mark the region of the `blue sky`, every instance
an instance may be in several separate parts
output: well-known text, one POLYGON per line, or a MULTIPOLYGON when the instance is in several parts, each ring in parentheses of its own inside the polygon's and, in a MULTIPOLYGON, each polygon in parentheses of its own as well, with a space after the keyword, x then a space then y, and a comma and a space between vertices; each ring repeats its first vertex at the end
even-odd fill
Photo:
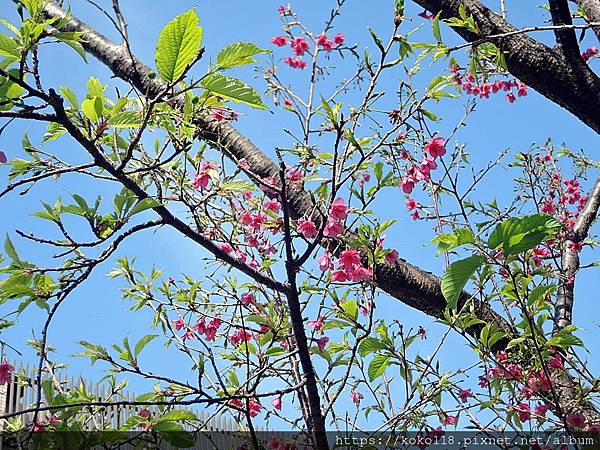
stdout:
MULTIPOLYGON (((500 95, 479 103, 468 124, 456 137, 461 142, 467 142, 475 164, 483 165, 505 148, 513 152, 526 150, 534 143, 541 144, 551 137, 556 144, 564 143, 573 150, 584 149, 593 156, 598 136, 567 112, 531 90, 528 97, 510 106, 500 95)), ((134 52, 149 65, 153 65, 155 43, 161 28, 177 14, 195 6, 204 28, 204 44, 209 58, 230 42, 245 40, 270 49, 270 37, 281 33, 277 10, 280 2, 268 0, 253 2, 237 0, 194 2, 190 1, 166 2, 139 0, 123 0, 123 12, 129 23, 129 33, 134 52)), ((150 319, 145 313, 128 311, 130 304, 120 298, 119 283, 107 279, 106 274, 114 265, 115 258, 98 268, 83 288, 79 288, 62 310, 50 329, 50 344, 58 348, 58 355, 64 358, 80 349, 76 342, 81 339, 106 345, 117 342, 126 334, 134 339, 149 332, 150 319)), ((134 238, 119 250, 118 255, 136 256, 141 267, 150 268, 154 264, 168 274, 197 273, 203 252, 171 231, 161 230, 154 236, 147 234, 134 238)), ((434 258, 433 248, 423 246, 433 236, 428 224, 413 222, 403 208, 403 196, 400 191, 384 195, 375 206, 382 217, 400 219, 388 234, 388 245, 397 248, 404 259, 441 275, 442 261, 434 258)), ((2 200, 1 236, 18 228, 25 231, 49 232, 47 225, 29 215, 40 208, 39 201, 53 203, 59 195, 67 200, 69 192, 97 195, 99 190, 78 178, 66 177, 59 183, 47 183, 34 187, 26 197, 15 192, 2 200)), ((91 74, 100 78, 104 84, 113 84, 108 71, 91 56, 87 65, 71 50, 62 46, 51 46, 42 51, 41 63, 45 86, 70 86, 83 97, 86 81, 91 74)), ((333 31, 344 32, 348 41, 372 48, 372 42, 366 29, 369 25, 384 37, 391 28, 393 1, 372 1, 349 0, 333 31)), ((293 127, 291 119, 280 113, 258 112, 240 108, 241 116, 236 126, 269 155, 275 146, 289 146, 290 140, 282 131, 283 126, 293 127)), ((596 298, 592 290, 595 273, 593 269, 578 277, 575 320, 584 330, 580 335, 597 339, 597 324, 594 315, 596 298)), ((408 327, 422 325, 429 330, 431 344, 423 343, 423 353, 444 333, 444 327, 435 324, 427 317, 382 294, 378 301, 378 315, 401 319, 408 327)), ((23 351, 25 360, 34 361, 34 356, 23 343, 38 328, 45 315, 33 306, 26 311, 18 326, 3 333, 2 338, 23 351)), ((0 147, 10 158, 24 156, 19 143, 26 127, 35 144, 41 139, 41 127, 22 123, 8 128, 0 138, 0 147)), ((157 345, 149 346, 144 361, 150 366, 158 364, 165 374, 182 375, 188 370, 178 355, 157 345)), ((294 3, 294 8, 314 31, 319 30, 335 2, 314 0, 294 3)), ((74 14, 116 40, 117 36, 104 16, 85 1, 71 3, 74 14)), ((499 169, 479 193, 480 199, 505 198, 510 196, 509 172, 499 169)), ((463 340, 455 336, 448 341, 443 361, 450 369, 474 360, 463 340)), ((466 99, 439 103, 434 110, 442 119, 438 126, 442 135, 451 129, 466 99)), ((521 25, 544 21, 544 11, 532 5, 514 7, 510 19, 521 25)), ((87 360, 70 358, 71 372, 95 379, 102 377, 98 367, 90 367, 87 360)), ((66 139, 61 139, 47 147, 76 161, 81 150, 66 139)), ((16 247, 33 260, 47 258, 36 254, 36 247, 15 239, 16 247)), ((298 86, 306 86, 305 73, 283 69, 283 73, 298 86)), ((16 15, 10 2, 1 2, 0 15, 16 23, 16 15)), ((414 24, 423 24, 422 39, 431 39, 428 22, 417 19, 414 24)), ((392 77, 386 77, 381 90, 393 90, 398 82, 392 77)), ((131 389, 139 393, 148 386, 144 381, 134 381, 131 389)), ((248 69, 235 74, 248 81, 257 74, 248 69)), ((450 42, 459 42, 448 28, 443 28, 444 37, 450 42)), ((437 68, 424 67, 423 76, 431 78, 437 68)), ((260 76, 252 81, 260 92, 265 86, 260 76)), ((408 16, 421 11, 408 1, 408 16)), ((0 167, 0 180, 6 180, 7 167, 0 167)), ((104 193, 108 198, 115 190, 106 186, 104 193)), ((599 361, 593 361, 589 368, 599 369, 599 361)), ((5 304, 0 312, 8 312, 5 304)))

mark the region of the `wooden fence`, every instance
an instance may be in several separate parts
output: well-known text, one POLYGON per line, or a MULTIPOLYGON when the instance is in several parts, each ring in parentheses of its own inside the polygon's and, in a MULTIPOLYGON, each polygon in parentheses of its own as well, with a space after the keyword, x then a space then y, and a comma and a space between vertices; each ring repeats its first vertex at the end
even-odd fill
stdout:
MULTIPOLYGON (((26 383, 17 383, 16 377, 8 384, 0 386, 0 416, 26 410, 36 403, 37 391, 34 386, 37 378, 37 366, 24 365, 20 362, 11 362, 15 368, 15 375, 25 374, 26 383)), ((94 423, 101 425, 98 429, 119 429, 131 415, 137 415, 139 411, 146 407, 134 406, 110 406, 101 410, 96 409, 89 422, 89 428, 94 430, 94 423)), ((208 431, 232 432, 241 430, 233 418, 220 415, 187 407, 177 407, 194 413, 199 421, 199 426, 193 428, 208 431)), ((63 391, 67 392, 77 390, 82 383, 86 392, 91 394, 96 401, 109 401, 110 391, 108 385, 89 382, 78 377, 63 375, 58 375, 56 380, 63 391)), ((112 400, 133 401, 136 397, 133 393, 121 391, 115 399, 114 395, 112 400)), ((33 413, 25 413, 19 416, 25 424, 30 424, 33 419, 33 413)), ((152 412, 157 412, 157 407, 147 407, 152 412)), ((3 420, 0 424, 0 430, 5 429, 3 420)), ((49 417, 49 413, 40 417, 49 417)), ((192 429, 189 425, 186 429, 192 429)), ((46 380, 48 375, 44 374, 46 380)))

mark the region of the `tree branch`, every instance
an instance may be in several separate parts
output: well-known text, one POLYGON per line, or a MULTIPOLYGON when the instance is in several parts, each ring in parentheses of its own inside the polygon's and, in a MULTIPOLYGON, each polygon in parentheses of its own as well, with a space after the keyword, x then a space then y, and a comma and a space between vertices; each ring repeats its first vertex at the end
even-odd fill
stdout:
POLYGON ((599 176, 589 196, 587 204, 581 213, 571 233, 564 242, 562 253, 562 274, 565 278, 561 287, 555 308, 554 327, 554 333, 556 333, 572 323, 572 316, 574 300, 574 284, 576 274, 580 267, 579 254, 576 247, 581 244, 588 235, 590 227, 596 218, 600 207, 600 178, 599 176))
POLYGON ((468 42, 472 42, 492 36, 502 34, 506 37, 490 39, 504 52, 508 69, 516 77, 555 103, 568 110, 596 132, 600 133, 600 79, 584 64, 573 65, 570 60, 560 50, 550 48, 524 34, 514 34, 518 30, 497 14, 477 0, 413 0, 418 4, 434 14, 441 13, 442 18, 458 17, 460 4, 464 4, 467 14, 472 16, 482 34, 477 34, 462 28, 454 28, 456 32, 468 42))

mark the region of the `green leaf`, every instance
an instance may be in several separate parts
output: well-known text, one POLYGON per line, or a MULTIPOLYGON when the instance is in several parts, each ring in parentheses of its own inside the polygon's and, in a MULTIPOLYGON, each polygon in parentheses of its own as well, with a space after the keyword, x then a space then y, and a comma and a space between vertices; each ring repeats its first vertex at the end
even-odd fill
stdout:
POLYGON ((231 100, 238 103, 243 103, 258 109, 267 109, 257 92, 252 87, 247 85, 239 79, 234 78, 215 73, 211 73, 202 79, 201 84, 206 90, 220 97, 231 100))
POLYGON ((94 97, 98 97, 103 98, 104 96, 104 92, 105 88, 98 79, 94 77, 90 77, 87 83, 88 93, 89 97, 93 98, 94 97))
POLYGON ((432 29, 434 37, 438 43, 442 43, 442 40, 440 28, 440 16, 441 12, 437 14, 432 23, 432 29))
POLYGON ((4 247, 6 254, 15 262, 20 262, 20 260, 18 256, 15 248, 13 244, 8 235, 7 235, 5 240, 4 247))
POLYGON ((0 56, 7 57, 14 59, 18 59, 20 56, 18 46, 15 40, 5 35, 0 33, 0 56))
POLYGON ((155 56, 157 68, 160 75, 166 81, 174 81, 180 78, 189 64, 197 57, 201 47, 203 35, 203 31, 202 27, 198 25, 199 19, 194 9, 192 9, 178 16, 166 25, 159 35, 155 56))
POLYGON ((84 114, 89 120, 93 122, 97 122, 102 115, 103 111, 103 105, 102 98, 98 97, 90 98, 85 99, 82 103, 82 110, 84 114))
POLYGON ((263 53, 271 53, 271 50, 262 49, 249 42, 237 42, 229 45, 222 49, 217 56, 216 65, 216 70, 225 69, 250 64, 255 62, 254 56, 263 53))
POLYGON ((189 411, 185 410, 170 410, 160 416, 157 420, 157 422, 190 420, 193 421, 199 420, 198 419, 195 414, 189 411))
POLYGON ((431 242, 438 245, 437 254, 439 254, 460 246, 468 244, 473 244, 475 241, 475 237, 471 231, 467 228, 457 228, 453 233, 443 234, 436 236, 431 242))
POLYGON ((561 229, 562 225, 550 215, 542 214, 534 215, 521 218, 511 218, 497 225, 488 238, 488 245, 492 250, 502 246, 506 257, 510 254, 517 254, 531 249, 554 236, 561 229))
POLYGON ((361 341, 359 348, 359 354, 364 357, 370 354, 375 353, 380 350, 382 350, 387 347, 383 342, 376 338, 369 337, 361 341))
POLYGON ((570 325, 561 330, 552 337, 546 344, 549 347, 558 347, 564 349, 573 346, 585 347, 581 339, 571 334, 576 330, 576 326, 570 325))
POLYGON ((383 355, 376 355, 370 363, 368 369, 368 375, 371 382, 383 374, 389 365, 390 363, 390 357, 383 355))
POLYGON ((154 208, 160 206, 159 202, 153 198, 149 197, 139 201, 131 210, 129 213, 129 217, 149 209, 154 208))
POLYGON ((452 309, 456 308, 459 297, 468 280, 484 261, 484 257, 475 255, 452 263, 442 278, 441 287, 442 293, 448 304, 448 307, 452 309))
POLYGON ((137 128, 141 126, 142 122, 142 118, 139 112, 131 111, 121 111, 111 116, 109 120, 109 125, 115 128, 137 128))
POLYGON ((58 88, 62 96, 70 103, 73 108, 78 109, 80 108, 78 99, 74 91, 68 87, 63 86, 63 87, 58 88))
POLYGON ((136 359, 146 345, 158 336, 159 335, 152 335, 150 334, 143 337, 136 343, 134 351, 134 356, 136 359))

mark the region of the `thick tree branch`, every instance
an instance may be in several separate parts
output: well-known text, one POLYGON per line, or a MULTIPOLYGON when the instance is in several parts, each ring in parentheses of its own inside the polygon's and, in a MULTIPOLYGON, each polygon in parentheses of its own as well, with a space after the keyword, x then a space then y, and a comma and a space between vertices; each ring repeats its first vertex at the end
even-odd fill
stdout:
POLYGON ((442 18, 458 17, 460 4, 464 4, 467 14, 472 16, 482 34, 477 34, 462 28, 455 28, 456 32, 468 42, 474 42, 489 36, 509 33, 508 36, 491 40, 504 52, 509 71, 516 77, 552 101, 568 110, 596 132, 600 133, 600 79, 584 64, 574 65, 560 50, 550 48, 524 34, 513 34, 517 29, 477 0, 413 0, 418 4, 434 14, 441 13, 442 18))
MULTIPOLYGON (((554 31, 558 48, 563 52, 563 54, 574 63, 577 58, 581 62, 580 53, 575 31, 571 29, 566 28, 564 29, 558 29, 554 31)), ((549 6, 553 24, 557 26, 568 25, 572 25, 572 19, 567 0, 549 0, 549 6)))
POLYGON ((577 247, 583 242, 588 235, 590 227, 596 218, 600 207, 600 176, 596 182, 589 196, 589 200, 580 215, 571 233, 564 242, 564 246, 562 252, 562 268, 561 272, 565 279, 562 284, 557 301, 555 309, 554 328, 555 333, 559 331, 572 323, 572 316, 574 300, 574 284, 576 274, 580 267, 579 255, 577 247))

